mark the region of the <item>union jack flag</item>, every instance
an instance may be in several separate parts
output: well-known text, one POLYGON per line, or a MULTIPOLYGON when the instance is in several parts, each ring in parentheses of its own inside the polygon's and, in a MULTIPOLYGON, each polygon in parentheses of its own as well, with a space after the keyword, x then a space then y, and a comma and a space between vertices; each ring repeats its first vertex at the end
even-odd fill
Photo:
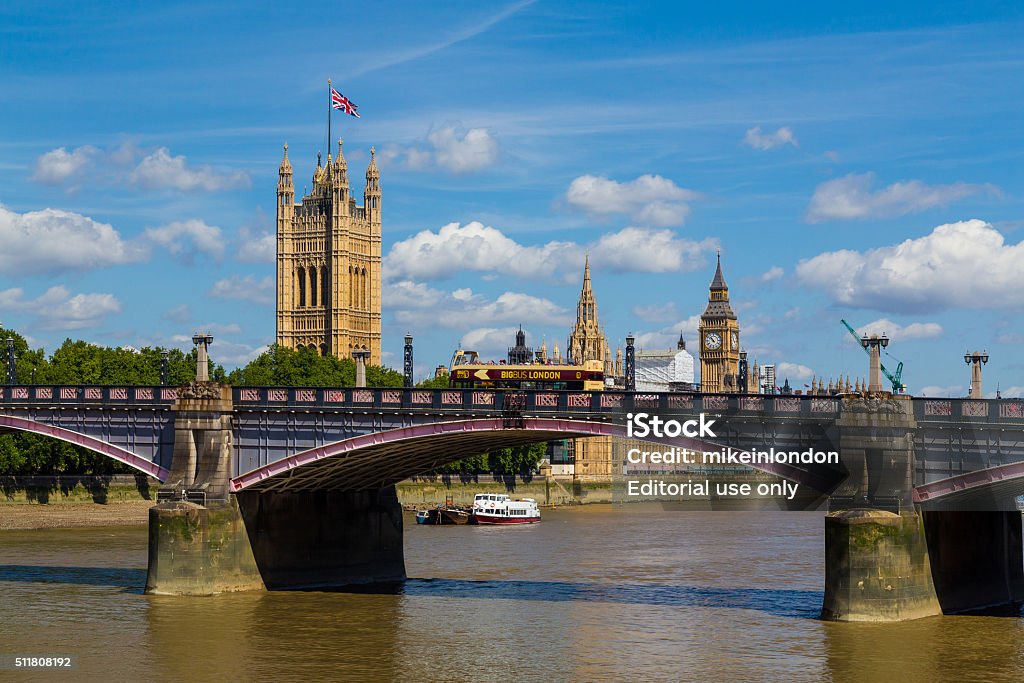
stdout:
POLYGON ((360 116, 357 110, 358 106, 353 103, 346 97, 341 94, 336 90, 331 88, 332 107, 335 109, 339 109, 352 116, 359 118, 360 116))

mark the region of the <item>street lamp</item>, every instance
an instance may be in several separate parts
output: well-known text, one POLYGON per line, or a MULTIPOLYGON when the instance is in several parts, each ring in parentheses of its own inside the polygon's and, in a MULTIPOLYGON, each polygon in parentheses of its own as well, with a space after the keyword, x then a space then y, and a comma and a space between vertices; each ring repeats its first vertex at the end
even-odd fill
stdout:
POLYGON ((882 391, 880 349, 888 346, 889 340, 883 332, 883 336, 873 335, 869 337, 865 334, 860 341, 863 348, 869 350, 869 380, 868 393, 879 393, 882 391))
POLYGON ((741 350, 739 354, 739 362, 738 369, 739 375, 737 384, 738 392, 745 395, 748 391, 748 367, 747 353, 745 350, 741 350))
POLYGON ((982 387, 982 379, 981 364, 987 364, 989 357, 987 352, 965 352, 964 357, 965 363, 972 366, 972 372, 971 387, 969 397, 973 399, 979 399, 983 398, 982 387))
POLYGON ((624 375, 625 391, 631 392, 636 390, 635 379, 635 351, 634 346, 635 338, 631 333, 626 336, 626 349, 624 375))
POLYGON ((160 382, 162 386, 167 386, 169 379, 169 352, 165 350, 161 352, 161 361, 160 382))
POLYGON ((196 382, 204 382, 209 381, 209 366, 208 347, 213 341, 213 336, 208 333, 196 333, 192 338, 193 343, 197 348, 197 357, 196 382))

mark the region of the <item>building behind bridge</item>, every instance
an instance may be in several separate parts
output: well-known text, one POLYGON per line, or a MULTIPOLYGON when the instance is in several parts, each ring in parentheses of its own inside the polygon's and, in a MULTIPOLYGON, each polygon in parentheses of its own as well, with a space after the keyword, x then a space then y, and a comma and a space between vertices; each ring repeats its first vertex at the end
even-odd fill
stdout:
POLYGON ((276 340, 279 345, 293 349, 312 348, 322 355, 351 358, 355 351, 369 352, 368 363, 380 365, 381 361, 381 186, 373 148, 365 176, 364 203, 359 206, 350 192, 346 163, 339 138, 336 159, 329 153, 324 166, 318 153, 317 165, 312 177, 312 189, 297 204, 287 143, 279 170, 276 207, 277 269, 276 340))

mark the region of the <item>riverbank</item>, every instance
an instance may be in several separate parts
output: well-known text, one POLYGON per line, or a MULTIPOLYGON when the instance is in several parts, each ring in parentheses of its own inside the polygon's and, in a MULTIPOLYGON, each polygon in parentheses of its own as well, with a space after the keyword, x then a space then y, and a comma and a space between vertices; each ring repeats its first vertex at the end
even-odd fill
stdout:
POLYGON ((144 525, 148 522, 148 510, 155 502, 146 500, 135 500, 102 504, 87 502, 67 502, 55 504, 20 503, 0 503, 0 530, 125 526, 144 525))
MULTIPOLYGON (((159 484, 156 480, 137 480, 131 476, 119 476, 100 481, 85 478, 58 482, 18 482, 20 487, 14 487, 12 481, 7 481, 0 496, 0 530, 93 527, 144 525, 148 523, 148 510, 156 503, 152 499, 159 484)), ((470 505, 476 493, 497 493, 534 498, 542 506, 562 506, 611 502, 611 483, 548 479, 540 477, 493 477, 488 475, 474 478, 428 477, 400 482, 397 486, 399 500, 405 510, 412 510, 444 504, 450 498, 455 505, 470 505)))

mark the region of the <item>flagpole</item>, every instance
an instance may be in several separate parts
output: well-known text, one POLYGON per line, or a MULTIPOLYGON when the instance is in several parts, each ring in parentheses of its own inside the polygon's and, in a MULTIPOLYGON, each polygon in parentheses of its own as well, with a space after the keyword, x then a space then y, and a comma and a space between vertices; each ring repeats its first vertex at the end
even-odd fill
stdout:
POLYGON ((329 77, 328 82, 329 90, 328 94, 329 106, 329 122, 328 133, 327 148, 328 154, 330 154, 331 142, 331 118, 333 107, 333 103, 331 83, 331 79, 329 77))

